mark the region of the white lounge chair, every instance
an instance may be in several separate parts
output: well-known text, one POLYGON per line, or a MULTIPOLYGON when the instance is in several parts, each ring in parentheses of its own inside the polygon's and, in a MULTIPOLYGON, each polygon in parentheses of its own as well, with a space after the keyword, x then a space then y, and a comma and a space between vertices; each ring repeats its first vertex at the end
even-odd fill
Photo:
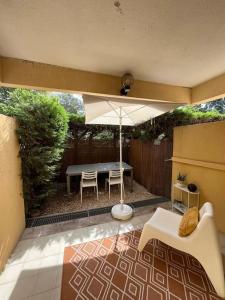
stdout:
POLYGON ((196 228, 192 234, 186 237, 180 237, 178 234, 179 227, 182 216, 162 208, 158 208, 152 217, 144 226, 139 243, 138 250, 142 251, 147 243, 151 239, 157 239, 179 250, 190 254, 198 260, 204 268, 216 291, 220 297, 225 297, 225 284, 223 267, 222 258, 219 245, 217 232, 215 226, 213 216, 213 208, 211 203, 207 202, 202 207, 199 212, 200 216, 200 220, 196 228))
POLYGON ((98 196, 98 188, 97 175, 97 171, 93 171, 95 172, 82 172, 81 176, 80 187, 81 203, 82 205, 82 194, 83 188, 88 187, 94 187, 94 190, 96 190, 97 197, 97 201, 99 199, 98 196))

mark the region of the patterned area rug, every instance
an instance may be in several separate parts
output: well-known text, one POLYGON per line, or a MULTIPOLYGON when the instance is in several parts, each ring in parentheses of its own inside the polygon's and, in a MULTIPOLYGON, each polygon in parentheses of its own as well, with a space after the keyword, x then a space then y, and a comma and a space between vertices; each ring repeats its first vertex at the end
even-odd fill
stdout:
POLYGON ((164 244, 157 240, 151 240, 146 246, 143 252, 139 253, 137 249, 141 232, 138 230, 132 232, 65 248, 62 285, 61 300, 70 300, 74 299, 81 300, 87 299, 94 300, 129 300, 133 299, 138 300, 144 299, 157 300, 176 300, 180 299, 184 300, 216 300, 221 298, 216 295, 215 291, 204 270, 196 259, 191 256, 176 250, 164 244))

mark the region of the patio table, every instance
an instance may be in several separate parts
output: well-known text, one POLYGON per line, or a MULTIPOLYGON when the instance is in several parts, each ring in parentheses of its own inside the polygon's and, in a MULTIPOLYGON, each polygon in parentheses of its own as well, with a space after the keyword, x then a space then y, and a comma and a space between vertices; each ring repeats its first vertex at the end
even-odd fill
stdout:
MULTIPOLYGON (((70 177, 75 176, 79 176, 84 172, 91 172, 96 171, 99 173, 107 173, 111 170, 119 170, 120 166, 119 162, 109 162, 105 163, 86 164, 76 165, 72 165, 68 166, 66 171, 67 183, 67 189, 68 195, 70 192, 70 177)), ((124 171, 129 171, 130 173, 130 191, 133 192, 133 167, 124 162, 122 164, 124 171)))

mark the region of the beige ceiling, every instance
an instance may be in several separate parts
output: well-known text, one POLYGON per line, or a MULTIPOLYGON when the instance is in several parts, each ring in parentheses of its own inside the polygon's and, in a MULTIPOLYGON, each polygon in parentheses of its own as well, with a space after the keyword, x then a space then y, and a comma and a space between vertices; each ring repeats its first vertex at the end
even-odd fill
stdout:
POLYGON ((119 8, 115 6, 115 2, 110 0, 0 0, 0 55, 85 70, 121 76, 126 71, 132 72, 135 78, 145 80, 190 87, 194 86, 209 79, 225 72, 225 0, 120 0, 119 8))

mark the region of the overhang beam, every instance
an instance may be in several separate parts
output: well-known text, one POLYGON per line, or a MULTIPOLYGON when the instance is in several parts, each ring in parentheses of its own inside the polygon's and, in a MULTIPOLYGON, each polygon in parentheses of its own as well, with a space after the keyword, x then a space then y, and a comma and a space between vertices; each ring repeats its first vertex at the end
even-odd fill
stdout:
POLYGON ((194 104, 202 103, 214 100, 225 97, 225 74, 221 74, 223 75, 218 76, 200 84, 192 88, 191 95, 192 93, 191 99, 191 103, 194 104))
MULTIPOLYGON (((73 69, 46 64, 11 58, 2 57, 2 85, 6 86, 30 88, 56 91, 90 93, 101 95, 119 95, 121 84, 121 78, 116 76, 109 75, 73 69)), ((160 100, 181 103, 190 103, 191 99, 191 92, 189 88, 158 83, 136 80, 129 95, 131 97, 143 99, 160 100)))
POLYGON ((0 57, 0 87, 1 87, 3 79, 2 70, 2 57, 0 57))

